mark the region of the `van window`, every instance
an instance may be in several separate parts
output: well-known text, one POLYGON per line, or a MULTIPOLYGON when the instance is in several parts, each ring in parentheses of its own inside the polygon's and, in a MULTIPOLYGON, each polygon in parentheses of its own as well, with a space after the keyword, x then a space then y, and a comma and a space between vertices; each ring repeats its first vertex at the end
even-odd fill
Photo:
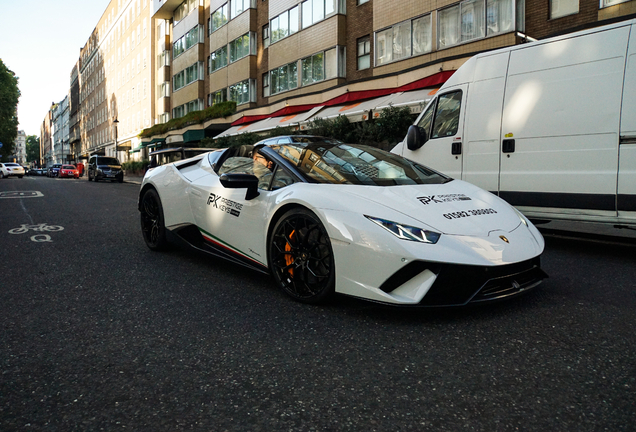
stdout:
POLYGON ((425 112, 417 126, 421 128, 426 131, 427 137, 430 137, 431 126, 433 118, 434 110, 435 112, 436 100, 433 104, 432 102, 425 112))
POLYGON ((451 136, 456 134, 458 129, 462 94, 462 91, 456 91, 439 96, 437 103, 437 107, 431 138, 435 138, 451 136))

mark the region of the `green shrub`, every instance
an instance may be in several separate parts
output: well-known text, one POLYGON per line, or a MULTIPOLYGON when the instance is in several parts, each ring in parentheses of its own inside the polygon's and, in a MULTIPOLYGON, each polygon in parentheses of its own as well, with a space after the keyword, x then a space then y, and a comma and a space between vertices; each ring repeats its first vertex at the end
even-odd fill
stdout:
POLYGON ((168 131, 180 129, 189 125, 195 124, 199 124, 211 119, 227 117, 236 111, 236 102, 231 101, 216 104, 204 110, 191 112, 182 117, 168 121, 168 122, 155 125, 142 131, 139 136, 145 138, 167 133, 168 131))
POLYGON ((361 122, 351 123, 347 117, 343 115, 329 119, 318 118, 309 122, 307 131, 297 131, 292 127, 278 127, 261 135, 250 132, 237 135, 217 138, 206 138, 200 142, 201 147, 224 148, 245 145, 251 145, 263 139, 284 135, 317 135, 337 139, 346 143, 363 144, 389 150, 404 138, 414 118, 408 107, 391 107, 383 109, 378 118, 361 122))
POLYGON ((149 162, 148 160, 143 160, 141 161, 133 161, 125 162, 122 164, 122 168, 128 173, 137 173, 139 174, 144 173, 149 162))

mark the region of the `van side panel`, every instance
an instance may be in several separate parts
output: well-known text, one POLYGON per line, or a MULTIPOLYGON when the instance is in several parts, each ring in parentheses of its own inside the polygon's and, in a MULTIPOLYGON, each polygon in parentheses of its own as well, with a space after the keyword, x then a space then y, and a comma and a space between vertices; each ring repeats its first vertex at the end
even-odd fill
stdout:
POLYGON ((619 217, 636 220, 636 25, 632 25, 632 28, 626 64, 621 120, 621 131, 618 190, 618 209, 619 217))
POLYGON ((474 82, 470 84, 466 112, 471 113, 465 117, 464 138, 464 151, 462 179, 495 193, 499 190, 500 149, 501 119, 505 82, 509 56, 509 51, 490 55, 478 56, 474 76, 474 82))
POLYGON ((623 82, 629 27, 622 27, 604 31, 531 46, 511 52, 502 123, 502 134, 514 140, 514 151, 501 155, 500 195, 514 205, 536 207, 578 208, 593 214, 615 215, 618 156, 619 111, 623 82))

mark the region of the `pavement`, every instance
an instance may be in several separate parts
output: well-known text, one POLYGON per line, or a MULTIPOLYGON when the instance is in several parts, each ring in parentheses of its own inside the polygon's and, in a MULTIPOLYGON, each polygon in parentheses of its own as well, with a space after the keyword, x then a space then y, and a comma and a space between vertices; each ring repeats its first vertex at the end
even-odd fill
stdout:
POLYGON ((124 177, 124 182, 138 184, 140 185, 142 183, 144 175, 130 175, 126 174, 124 177))

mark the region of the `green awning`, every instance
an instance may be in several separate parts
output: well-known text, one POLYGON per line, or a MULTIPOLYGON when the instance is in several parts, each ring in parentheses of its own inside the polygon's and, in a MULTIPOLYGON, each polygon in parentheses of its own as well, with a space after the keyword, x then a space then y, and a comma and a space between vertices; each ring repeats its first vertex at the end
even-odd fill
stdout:
POLYGON ((183 141, 184 143, 201 141, 205 136, 205 130, 201 129, 202 130, 189 130, 183 133, 183 141))
POLYGON ((129 153, 134 153, 139 152, 149 144, 147 143, 141 143, 139 146, 133 149, 129 150, 129 153))

